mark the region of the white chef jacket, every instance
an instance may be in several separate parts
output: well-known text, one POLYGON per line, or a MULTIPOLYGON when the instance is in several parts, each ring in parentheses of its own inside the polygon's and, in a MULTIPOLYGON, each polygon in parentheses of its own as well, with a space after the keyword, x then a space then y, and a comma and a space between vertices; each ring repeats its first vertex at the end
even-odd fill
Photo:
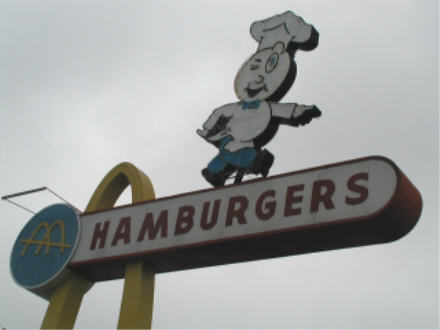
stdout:
POLYGON ((260 101, 259 107, 250 109, 242 109, 242 102, 228 104, 214 110, 202 127, 208 131, 211 131, 222 116, 229 120, 223 130, 213 136, 207 138, 211 141, 217 141, 227 136, 231 136, 232 140, 225 145, 225 149, 231 152, 234 152, 246 147, 254 147, 253 140, 264 132, 268 126, 272 117, 278 117, 286 121, 292 118, 297 106, 297 103, 276 103, 260 101))

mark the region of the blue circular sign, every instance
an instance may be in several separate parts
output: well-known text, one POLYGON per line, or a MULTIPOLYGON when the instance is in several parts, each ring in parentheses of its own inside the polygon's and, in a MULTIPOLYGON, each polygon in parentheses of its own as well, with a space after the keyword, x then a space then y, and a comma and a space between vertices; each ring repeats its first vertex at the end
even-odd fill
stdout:
POLYGON ((20 285, 28 289, 41 287, 57 277, 62 271, 70 260, 76 247, 79 236, 79 219, 76 211, 66 204, 55 204, 44 209, 31 218, 22 230, 17 238, 13 248, 10 261, 10 265, 13 278, 20 285))

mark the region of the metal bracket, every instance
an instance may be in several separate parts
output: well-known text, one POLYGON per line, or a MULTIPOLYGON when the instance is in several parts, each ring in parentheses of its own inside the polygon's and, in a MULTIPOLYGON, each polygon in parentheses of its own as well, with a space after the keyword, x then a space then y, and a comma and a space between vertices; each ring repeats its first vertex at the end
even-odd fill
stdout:
POLYGON ((33 214, 37 213, 16 202, 11 201, 10 199, 13 198, 33 193, 40 192, 46 190, 73 208, 80 213, 83 212, 77 208, 65 199, 47 187, 42 187, 34 189, 33 189, 8 195, 2 197, 2 199, 33 214))

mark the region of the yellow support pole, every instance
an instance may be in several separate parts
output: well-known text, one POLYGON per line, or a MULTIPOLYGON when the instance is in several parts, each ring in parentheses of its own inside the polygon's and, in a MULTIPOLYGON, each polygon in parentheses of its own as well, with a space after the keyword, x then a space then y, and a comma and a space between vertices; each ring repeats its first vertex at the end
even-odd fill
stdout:
MULTIPOLYGON (((151 328, 154 296, 154 284, 155 272, 149 267, 140 261, 126 265, 126 270, 124 288, 118 324, 118 328, 126 329, 141 328, 151 328)), ((87 208, 88 209, 103 209, 112 207, 125 188, 130 184, 132 193, 132 202, 134 203, 155 199, 154 189, 147 175, 129 163, 121 163, 109 172, 97 188, 87 208)))
MULTIPOLYGON (((124 162, 113 168, 104 178, 96 189, 86 208, 85 213, 97 211, 113 207, 119 197, 129 184, 131 187, 133 203, 155 199, 154 189, 148 176, 131 164, 124 162)), ((120 313, 126 315, 122 311, 133 309, 140 312, 129 316, 131 324, 143 324, 135 328, 146 328, 151 326, 152 310, 154 295, 154 272, 141 262, 137 262, 126 266, 126 281, 124 287, 124 293, 120 313), (129 297, 133 294, 133 288, 138 288, 141 293, 137 295, 138 298, 133 300, 129 297)), ((84 295, 94 284, 77 273, 72 273, 68 279, 53 291, 41 329, 72 329, 84 295)), ((119 323, 124 328, 131 328, 125 325, 125 317, 120 317, 119 323)))
POLYGON ((141 261, 127 264, 124 287, 118 324, 118 329, 151 329, 154 297, 154 284, 155 274, 153 270, 141 261))
POLYGON ((84 294, 92 287, 93 283, 89 281, 80 275, 73 272, 66 281, 57 288, 56 288, 51 297, 49 306, 47 310, 42 324, 41 329, 72 329, 76 320, 76 317, 80 307, 84 294))

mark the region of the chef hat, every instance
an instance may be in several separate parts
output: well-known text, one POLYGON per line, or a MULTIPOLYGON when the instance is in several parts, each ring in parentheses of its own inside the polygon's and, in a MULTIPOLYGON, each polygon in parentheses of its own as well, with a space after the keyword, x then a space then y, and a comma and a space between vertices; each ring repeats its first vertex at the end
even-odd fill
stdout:
POLYGON ((273 16, 269 18, 255 22, 251 26, 251 35, 259 43, 258 50, 271 47, 276 43, 281 41, 287 49, 289 42, 294 42, 298 44, 306 43, 312 39, 315 39, 312 46, 308 45, 304 49, 310 50, 316 47, 317 43, 318 34, 312 25, 308 24, 300 17, 290 11, 286 11, 285 13, 273 16))

